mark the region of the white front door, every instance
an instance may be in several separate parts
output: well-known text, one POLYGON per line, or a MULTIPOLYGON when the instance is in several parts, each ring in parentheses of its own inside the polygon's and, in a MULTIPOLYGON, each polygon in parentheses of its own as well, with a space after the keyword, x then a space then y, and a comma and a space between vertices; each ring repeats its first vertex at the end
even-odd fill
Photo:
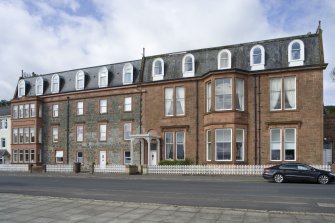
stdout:
POLYGON ((106 168, 106 151, 100 151, 100 167, 102 168, 106 168))
POLYGON ((157 155, 156 150, 151 150, 150 153, 150 160, 151 158, 149 165, 157 165, 157 155))

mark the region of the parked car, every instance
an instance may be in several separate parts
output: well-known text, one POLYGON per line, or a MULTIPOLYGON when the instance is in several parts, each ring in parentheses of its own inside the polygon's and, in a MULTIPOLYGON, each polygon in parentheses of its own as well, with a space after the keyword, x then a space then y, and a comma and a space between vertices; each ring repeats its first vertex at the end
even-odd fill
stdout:
POLYGON ((273 166, 269 168, 265 168, 263 172, 263 178, 266 179, 271 180, 277 183, 281 183, 285 181, 303 181, 316 182, 322 184, 326 184, 330 182, 334 181, 335 175, 334 173, 328 171, 317 169, 308 165, 299 163, 289 163, 283 164, 273 166))

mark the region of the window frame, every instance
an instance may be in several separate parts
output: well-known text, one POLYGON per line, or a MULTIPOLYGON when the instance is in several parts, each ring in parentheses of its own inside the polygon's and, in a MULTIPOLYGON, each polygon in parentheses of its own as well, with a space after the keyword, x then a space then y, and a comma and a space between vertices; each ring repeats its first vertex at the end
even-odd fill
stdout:
POLYGON ((107 68, 108 67, 103 67, 99 69, 98 78, 98 82, 99 88, 109 87, 108 86, 108 76, 109 72, 107 68), (106 78, 106 83, 104 84, 103 85, 101 80, 102 78, 106 78))
POLYGON ((302 66, 304 65, 305 55, 304 43, 303 41, 299 39, 295 39, 290 42, 288 46, 288 59, 289 67, 298 66, 302 66), (293 59, 292 56, 292 51, 293 51, 292 47, 294 43, 298 43, 300 46, 299 59, 293 59))
POLYGON ((162 58, 157 58, 153 60, 152 67, 152 75, 153 81, 156 81, 163 80, 164 76, 164 62, 162 58), (156 64, 158 61, 161 65, 161 72, 160 74, 156 74, 155 69, 156 71, 155 67, 156 69, 156 64))
POLYGON ((18 105, 13 105, 12 109, 13 115, 13 119, 17 119, 19 116, 19 110, 18 105))
POLYGON ((59 93, 60 87, 60 78, 58 74, 54 74, 51 79, 51 93, 56 94, 54 93, 59 93), (55 86, 56 84, 56 88, 55 86))
POLYGON ((52 107, 52 117, 59 117, 59 105, 57 104, 53 104, 52 107))
POLYGON ((233 91, 233 77, 222 77, 224 78, 219 78, 215 79, 215 89, 214 88, 215 96, 215 111, 229 111, 233 110, 233 96, 234 98, 233 91), (231 92, 230 90, 231 100, 231 104, 230 108, 225 108, 225 100, 224 95, 228 95, 230 94, 225 94, 224 85, 225 84, 224 81, 226 80, 230 80, 230 84, 231 92), (220 95, 218 94, 216 89, 217 85, 216 83, 219 81, 223 81, 222 86, 222 91, 220 95), (222 95, 222 108, 218 108, 218 105, 217 100, 218 102, 217 96, 219 96, 222 95))
POLYGON ((261 70, 265 69, 265 50, 263 46, 259 44, 258 44, 254 46, 253 46, 250 51, 250 64, 252 72, 254 70, 261 70), (260 48, 261 52, 261 62, 259 63, 254 63, 254 51, 256 48, 260 48))
POLYGON ((175 134, 175 148, 176 160, 185 160, 185 156, 186 152, 185 150, 186 148, 185 143, 186 141, 185 136, 185 134, 186 136, 185 131, 176 131, 175 134), (183 151, 183 158, 181 159, 178 158, 178 145, 182 145, 183 151), (176 135, 181 134, 182 134, 183 139, 182 142, 178 142, 178 136, 176 135))
POLYGON ((84 143, 84 125, 77 125, 76 128, 76 142, 82 143, 83 141, 84 143), (81 133, 79 131, 81 128, 81 133), (81 134, 81 138, 80 135, 80 133, 81 134))
POLYGON ((1 140, 0 148, 1 147, 2 148, 6 148, 6 138, 2 137, 1 140))
POLYGON ((282 143, 282 128, 270 128, 270 155, 269 153, 270 157, 270 161, 275 162, 281 162, 282 160, 282 146, 283 148, 282 143), (272 131, 274 130, 279 130, 280 136, 280 141, 276 141, 275 143, 280 143, 280 150, 279 155, 280 153, 280 158, 277 160, 273 160, 272 157, 272 151, 274 150, 272 144, 273 143, 272 136, 272 131))
POLYGON ((175 113, 175 116, 185 116, 186 112, 185 105, 186 104, 185 101, 186 91, 184 86, 176 86, 174 90, 175 92, 175 105, 174 103, 175 109, 174 108, 175 113), (183 91, 183 97, 179 97, 178 99, 177 92, 178 89, 182 89, 183 91), (182 109, 182 113, 178 112, 177 107, 177 103, 180 102, 182 109))
POLYGON ((20 80, 18 86, 18 98, 24 97, 26 94, 26 84, 25 80, 20 80))
POLYGON ((81 90, 85 89, 85 75, 84 71, 80 70, 76 73, 76 79, 75 86, 76 90, 81 90))
POLYGON ((124 100, 124 112, 131 112, 132 110, 132 98, 131 96, 129 97, 125 97, 124 100), (127 100, 128 98, 128 102, 127 100))
POLYGON ((132 161, 131 160, 131 152, 129 151, 124 151, 124 165, 130 165, 132 161), (129 156, 126 156, 126 153, 129 153, 129 156), (129 159, 129 161, 125 161, 128 159, 129 159))
POLYGON ((212 101, 211 103, 212 97, 212 90, 211 81, 207 81, 209 82, 206 82, 206 97, 205 95, 206 99, 205 97, 206 105, 206 111, 207 113, 211 112, 212 108, 212 101))
POLYGON ((80 116, 84 115, 84 101, 77 101, 77 115, 80 116), (82 107, 79 106, 81 103, 82 107))
POLYGON ((55 163, 64 163, 64 151, 62 150, 56 150, 55 153, 55 163), (58 158, 61 158, 61 161, 58 161, 58 158), (62 155, 60 156, 61 155, 56 155, 58 154, 57 153, 62 155))
POLYGON ((130 141, 131 139, 130 135, 132 134, 132 123, 130 122, 126 122, 128 123, 124 123, 123 135, 124 137, 123 136, 124 141, 130 141), (129 127, 129 138, 127 138, 127 130, 129 127))
POLYGON ((175 92, 174 94, 174 88, 172 87, 167 87, 165 88, 164 89, 164 116, 166 117, 170 117, 174 116, 174 102, 175 104, 174 96, 175 92), (167 113, 167 102, 170 102, 171 104, 172 110, 172 114, 167 113), (166 97, 167 95, 167 90, 171 90, 172 91, 172 95, 171 99, 166 97))
POLYGON ((295 76, 281 76, 279 77, 273 77, 269 78, 269 104, 270 112, 287 111, 297 110, 297 77, 295 76), (279 92, 277 91, 273 91, 271 86, 271 81, 276 80, 274 79, 280 80, 280 108, 276 109, 271 107, 272 105, 271 98, 271 94, 274 92, 279 92), (290 108, 286 108, 286 92, 288 92, 289 91, 294 91, 294 107, 290 108), (286 86, 285 81, 286 80, 290 78, 293 78, 294 80, 294 90, 286 90, 286 86))
POLYGON ((218 70, 231 69, 231 54, 230 50, 226 49, 222 49, 224 50, 219 51, 218 56, 218 70), (225 67, 223 67, 221 63, 222 61, 221 62, 222 58, 222 54, 224 53, 227 53, 227 66, 225 67))
POLYGON ((296 128, 284 128, 284 140, 283 147, 284 155, 283 153, 284 157, 284 161, 288 161, 292 162, 297 161, 297 132, 296 128), (287 143, 293 143, 295 144, 294 153, 294 159, 286 159, 286 150, 289 150, 285 148, 287 143), (294 130, 294 142, 287 142, 286 135, 286 130, 294 130))
POLYGON ((107 142, 107 125, 106 123, 102 123, 100 124, 99 125, 99 141, 102 142, 107 142), (103 134, 102 129, 103 125, 105 127, 104 138, 102 138, 103 134))
POLYGON ((174 133, 175 132, 170 131, 172 132, 164 132, 164 144, 165 160, 174 160, 174 146, 175 142, 174 144, 175 141, 174 136, 175 138, 174 133), (172 158, 168 158, 167 149, 167 145, 172 145, 172 158), (167 135, 170 134, 172 135, 172 143, 167 143, 167 135))
POLYGON ((36 141, 36 139, 35 128, 30 128, 29 131, 29 142, 31 143, 35 143, 36 141))
POLYGON ((57 126, 53 126, 52 129, 52 142, 54 143, 58 143, 59 141, 59 128, 57 126))
POLYGON ((193 55, 189 53, 189 54, 184 55, 183 59, 182 60, 182 69, 183 77, 191 77, 195 76, 195 59, 193 55), (191 57, 192 61, 192 70, 188 71, 185 69, 186 63, 186 59, 189 57, 191 57))
POLYGON ((245 129, 243 128, 236 128, 235 131, 235 161, 244 161, 245 157, 245 129), (242 143, 242 159, 237 159, 237 142, 238 144, 237 137, 237 131, 242 131, 242 142, 238 142, 241 143, 242 143))
POLYGON ((36 95, 43 95, 44 89, 44 82, 42 77, 38 77, 35 81, 35 91, 36 95))
POLYGON ((99 110, 100 114, 105 114, 109 112, 107 112, 108 108, 108 103, 107 99, 100 99, 99 102, 99 110), (103 102, 105 102, 105 106, 104 107, 103 102))
POLYGON ((123 75, 122 82, 123 80, 123 85, 126 85, 133 84, 133 78, 134 68, 132 64, 130 63, 126 63, 123 67, 123 75), (126 78, 126 74, 128 74, 127 72, 128 68, 131 72, 129 73, 130 77, 130 82, 126 81, 127 80, 126 78))
POLYGON ((32 102, 29 106, 29 113, 30 117, 36 117, 36 105, 33 103, 32 102))
POLYGON ((233 161, 233 141, 232 128, 217 128, 219 129, 215 129, 215 161, 222 162, 229 162, 233 161), (224 159, 224 144, 223 147, 223 159, 218 159, 217 152, 218 151, 217 147, 217 143, 224 143, 229 141, 225 141, 224 136, 224 132, 225 130, 229 130, 230 132, 230 159, 224 159), (217 141, 217 132, 222 130, 223 135, 222 139, 223 137, 222 141, 217 141))
POLYGON ((212 136, 212 131, 209 129, 206 130, 206 136, 205 134, 206 140, 205 139, 206 143, 206 161, 212 161, 212 138, 211 140, 212 136))

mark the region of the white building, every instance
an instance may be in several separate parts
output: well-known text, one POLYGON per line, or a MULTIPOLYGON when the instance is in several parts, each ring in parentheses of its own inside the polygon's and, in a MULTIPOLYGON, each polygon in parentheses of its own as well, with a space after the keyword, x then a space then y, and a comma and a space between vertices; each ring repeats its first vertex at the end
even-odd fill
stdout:
POLYGON ((11 141, 11 125, 10 104, 1 104, 0 107, 0 164, 6 164, 10 162, 11 141))

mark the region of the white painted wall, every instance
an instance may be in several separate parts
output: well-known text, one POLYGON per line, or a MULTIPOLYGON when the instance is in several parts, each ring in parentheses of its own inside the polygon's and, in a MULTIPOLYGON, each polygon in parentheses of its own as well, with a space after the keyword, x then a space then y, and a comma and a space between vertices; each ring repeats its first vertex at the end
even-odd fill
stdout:
MULTIPOLYGON (((0 116, 0 124, 3 119, 6 119, 7 121, 7 127, 6 129, 0 128, 0 149, 6 149, 10 154, 11 152, 11 116, 0 116), (6 142, 6 143, 5 147, 2 147, 2 144, 1 139, 4 138, 6 142)), ((6 163, 9 163, 9 160, 6 160, 6 163)))

